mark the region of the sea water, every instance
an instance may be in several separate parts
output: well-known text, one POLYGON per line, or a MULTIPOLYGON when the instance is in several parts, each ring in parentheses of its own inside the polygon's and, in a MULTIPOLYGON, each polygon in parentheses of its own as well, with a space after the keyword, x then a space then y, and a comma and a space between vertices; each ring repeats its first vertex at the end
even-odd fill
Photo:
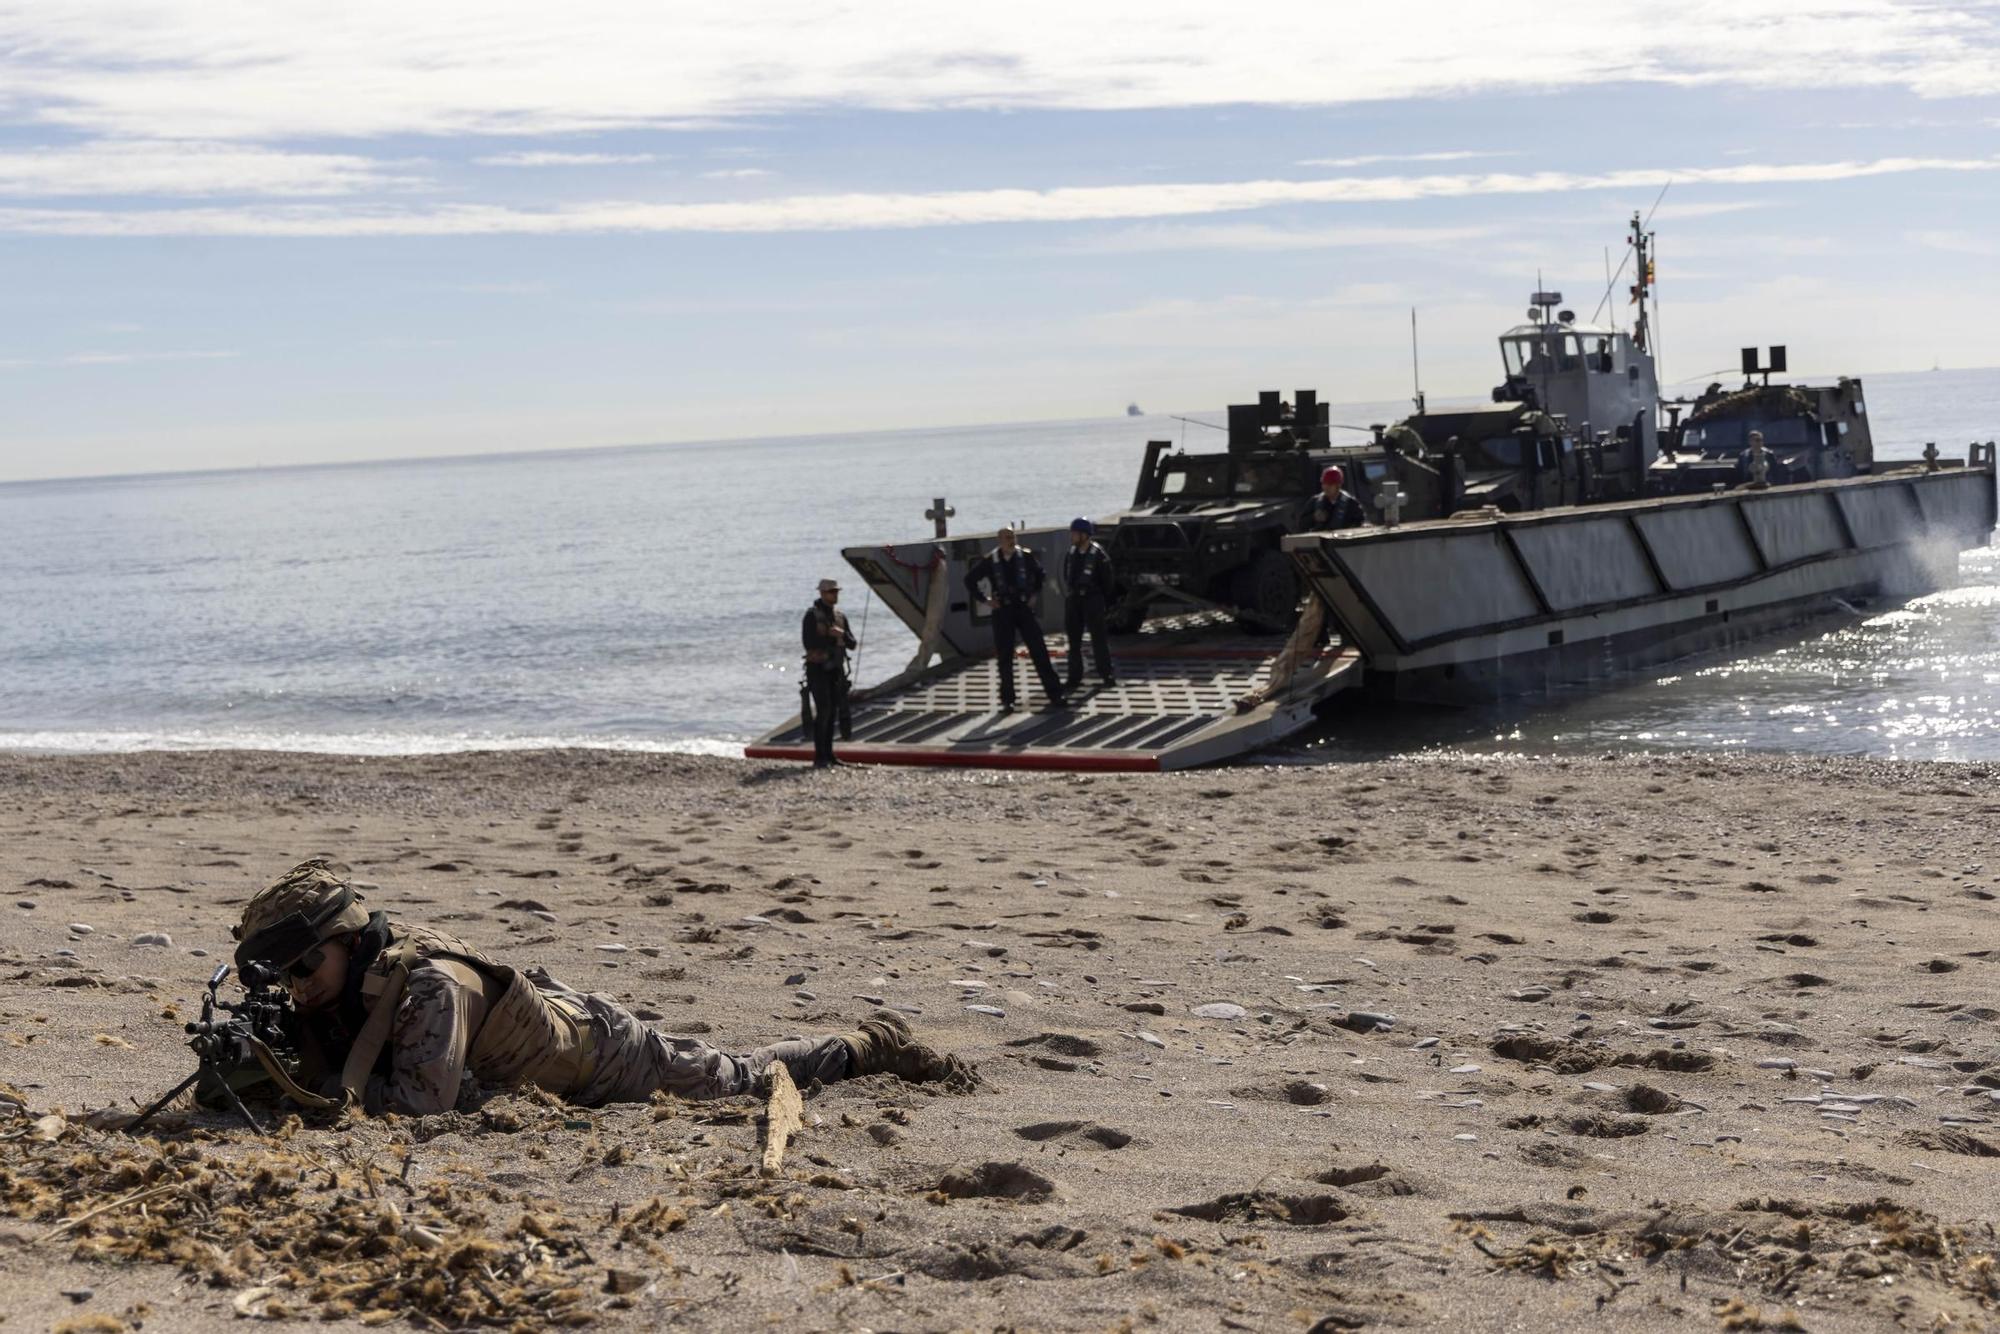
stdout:
MULTIPOLYGON (((1056 526, 1128 504, 1147 439, 1216 448, 1220 412, 1147 417, 0 485, 0 748, 64 751, 229 747, 380 753, 575 745, 729 753, 797 708, 799 621, 821 576, 844 578, 864 682, 892 673, 915 647, 909 632, 871 600, 838 555, 843 547, 928 535, 931 499, 947 498, 954 532, 989 531, 1004 521, 1056 526)), ((1673 665, 1608 687, 1480 710, 1339 714, 1281 756, 1296 761, 1467 745, 1535 750, 1724 747, 1942 758, 2000 758, 2000 552, 1968 553, 1960 585, 1900 607, 1833 619, 1747 655, 1673 665)), ((2000 370, 1867 376, 1878 455, 1911 459, 1931 439, 1949 454, 2000 434, 2000 370)), ((1339 404, 1336 421, 1393 421, 1402 404, 1339 404)))

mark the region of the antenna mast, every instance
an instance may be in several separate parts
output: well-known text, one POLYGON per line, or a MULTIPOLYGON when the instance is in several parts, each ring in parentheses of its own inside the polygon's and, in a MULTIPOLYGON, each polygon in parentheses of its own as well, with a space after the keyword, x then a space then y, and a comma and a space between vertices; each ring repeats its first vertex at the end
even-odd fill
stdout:
POLYGON ((1652 253, 1654 234, 1647 230, 1640 214, 1635 210, 1631 222, 1631 243, 1636 263, 1635 280, 1630 289, 1632 303, 1638 307, 1633 334, 1634 345, 1640 352, 1651 352, 1649 307, 1655 274, 1652 253))
POLYGON ((1417 413, 1422 414, 1425 410, 1425 397, 1421 388, 1420 367, 1418 350, 1417 311, 1413 305, 1411 313, 1413 383, 1414 396, 1413 401, 1417 413))

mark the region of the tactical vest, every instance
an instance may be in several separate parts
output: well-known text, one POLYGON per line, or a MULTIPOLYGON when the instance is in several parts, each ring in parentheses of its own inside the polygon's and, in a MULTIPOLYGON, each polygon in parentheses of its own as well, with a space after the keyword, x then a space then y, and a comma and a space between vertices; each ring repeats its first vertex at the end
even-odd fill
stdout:
POLYGON ((807 612, 812 616, 821 641, 819 646, 805 650, 805 660, 810 666, 844 667, 848 651, 844 637, 849 633, 849 624, 845 614, 835 609, 828 609, 816 601, 807 612), (828 634, 829 630, 836 628, 840 632, 838 636, 828 634))
POLYGON ((499 962, 450 935, 426 928, 394 926, 391 941, 363 975, 361 987, 367 1017, 343 1067, 342 1084, 357 1098, 387 1041, 411 966, 430 958, 464 963, 499 988, 467 1055, 467 1070, 483 1084, 509 1087, 534 1084, 559 1095, 579 1091, 593 1074, 596 1056, 588 1012, 568 997, 544 993, 522 972, 499 962))

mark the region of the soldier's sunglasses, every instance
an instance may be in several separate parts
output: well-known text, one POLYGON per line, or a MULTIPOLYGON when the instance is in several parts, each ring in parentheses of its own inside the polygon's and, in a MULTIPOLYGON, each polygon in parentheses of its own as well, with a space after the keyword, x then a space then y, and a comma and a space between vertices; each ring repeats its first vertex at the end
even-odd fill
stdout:
POLYGON ((302 980, 310 977, 322 966, 326 956, 324 948, 316 947, 289 964, 285 971, 292 978, 302 980))

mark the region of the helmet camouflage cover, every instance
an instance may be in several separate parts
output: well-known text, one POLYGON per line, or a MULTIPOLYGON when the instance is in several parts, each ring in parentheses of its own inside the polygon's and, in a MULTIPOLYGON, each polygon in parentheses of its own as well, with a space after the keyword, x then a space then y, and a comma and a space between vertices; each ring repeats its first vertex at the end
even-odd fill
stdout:
POLYGON ((253 961, 283 967, 323 941, 367 926, 368 915, 352 886, 325 859, 317 858, 302 862, 256 896, 245 907, 241 923, 233 932, 239 943, 234 955, 239 968, 253 961))

